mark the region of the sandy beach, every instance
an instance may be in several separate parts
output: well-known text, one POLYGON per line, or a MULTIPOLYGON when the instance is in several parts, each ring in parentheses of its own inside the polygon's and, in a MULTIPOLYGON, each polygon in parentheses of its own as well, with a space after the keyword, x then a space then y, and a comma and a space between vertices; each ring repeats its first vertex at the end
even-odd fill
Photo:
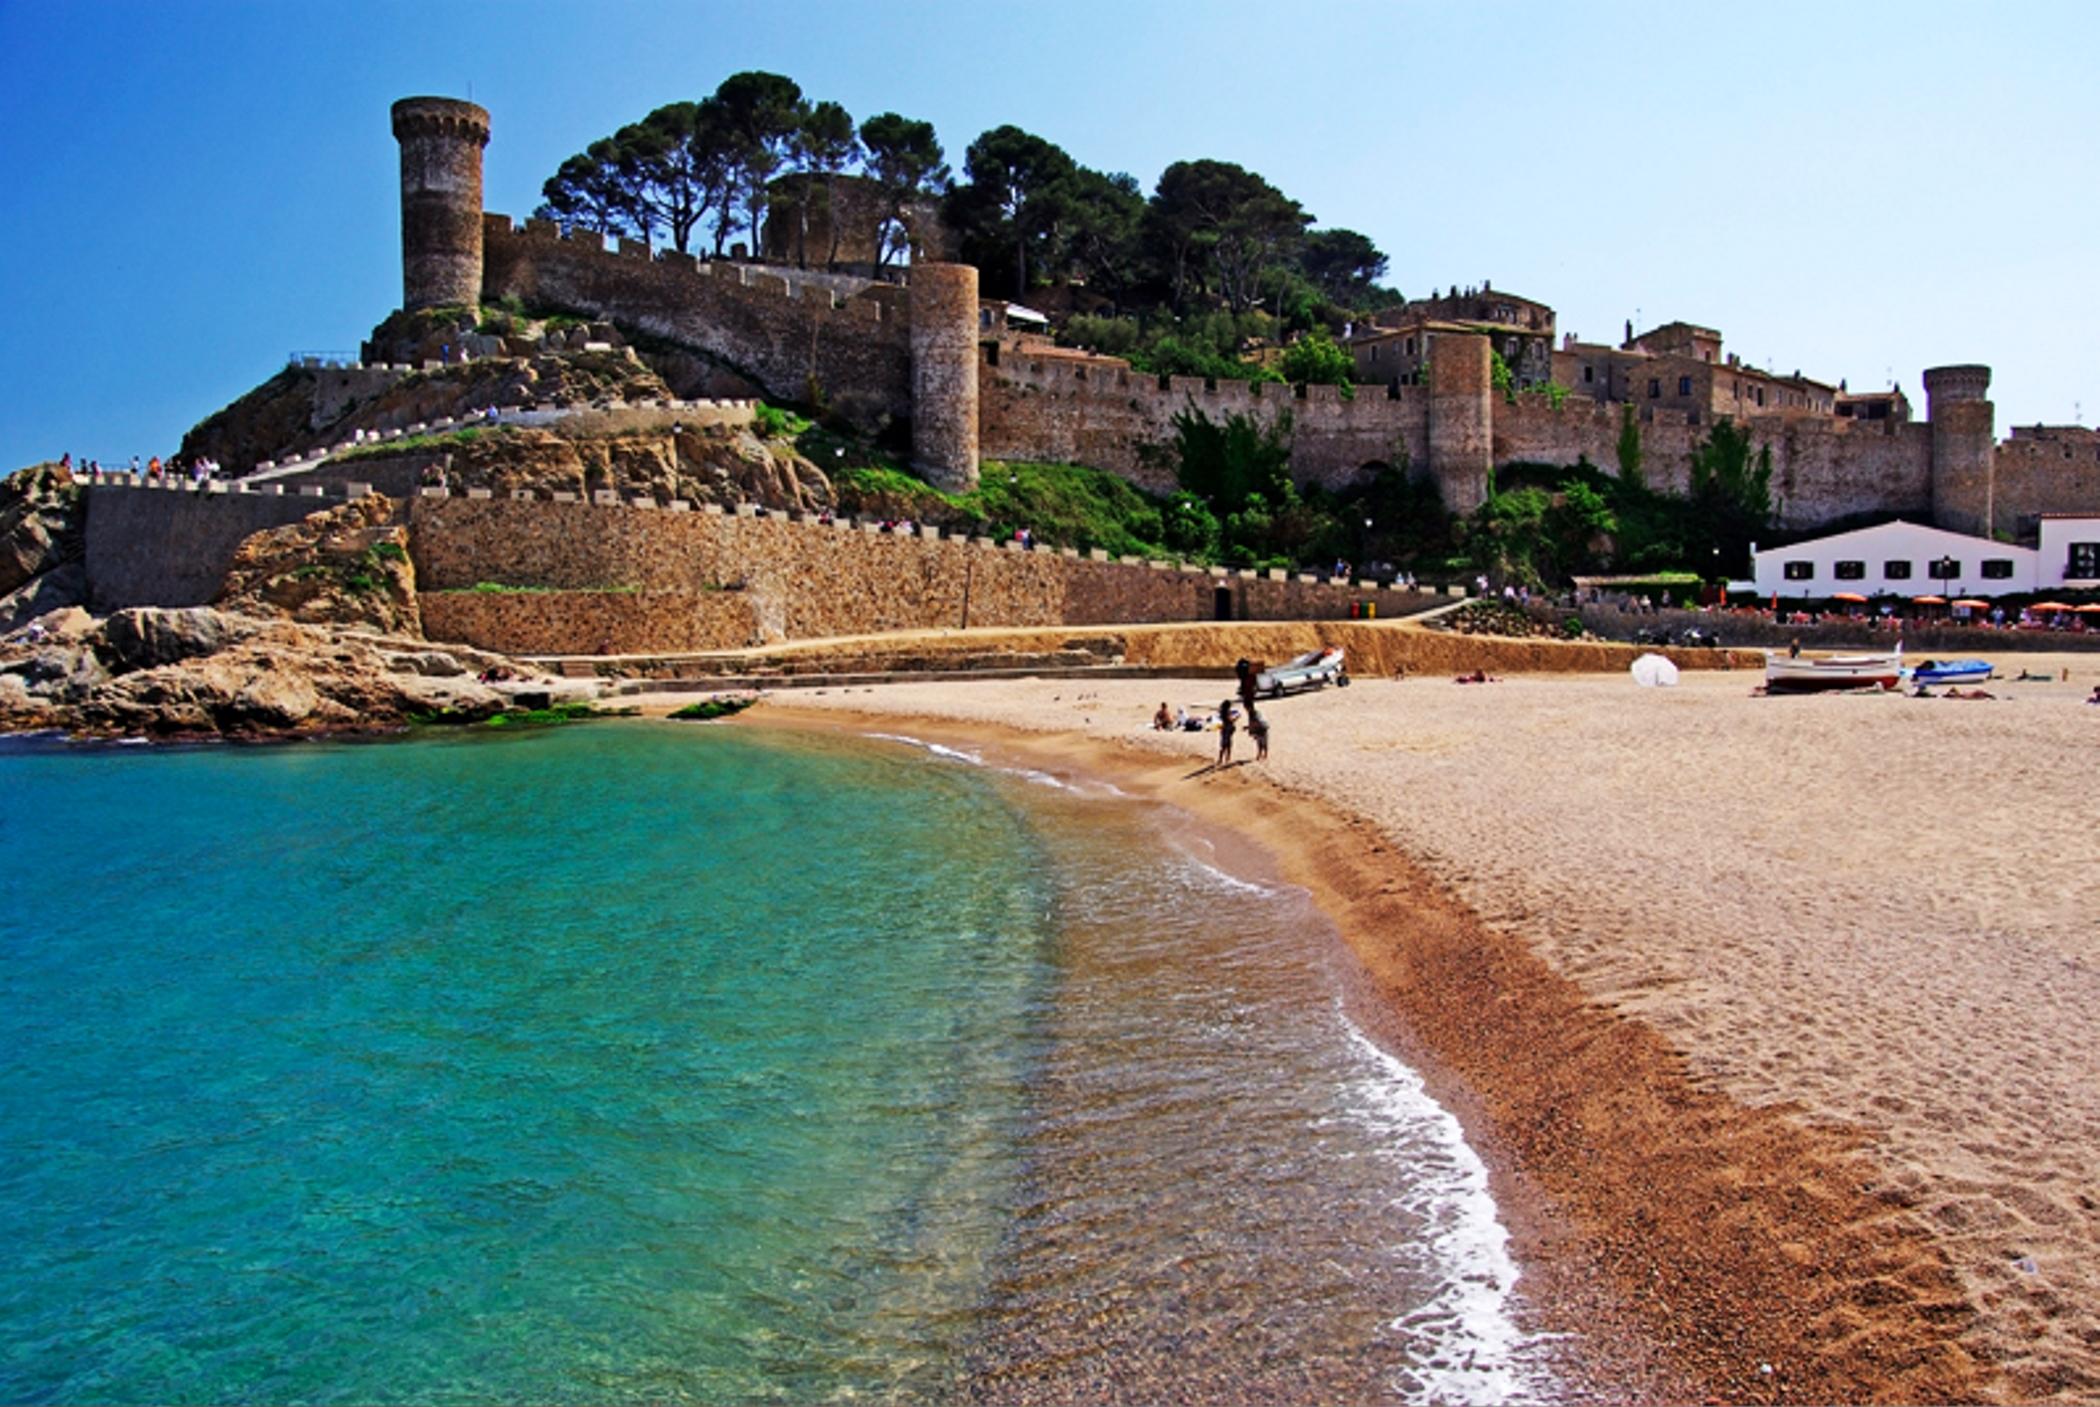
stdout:
POLYGON ((1150 732, 1157 703, 1216 706, 1225 681, 998 681, 783 693, 752 718, 806 726, 859 726, 852 714, 918 719, 917 733, 1001 747, 1233 825, 1268 847, 1332 914, 1392 1011, 1385 1038, 1423 1069, 1494 1167, 1537 1314, 1592 1341, 1598 1378, 1653 1398, 1693 1390, 1731 1400, 2086 1400, 2100 1392, 2100 1120, 2100 837, 2090 819, 2100 708, 2086 707, 2100 658, 2022 659, 2068 682, 1991 684, 1995 700, 1754 696, 1751 672, 1687 673, 1675 690, 1638 690, 1622 675, 1526 675, 1465 687, 1444 675, 1375 680, 1271 703, 1272 759, 1208 771, 1216 736, 1150 732))

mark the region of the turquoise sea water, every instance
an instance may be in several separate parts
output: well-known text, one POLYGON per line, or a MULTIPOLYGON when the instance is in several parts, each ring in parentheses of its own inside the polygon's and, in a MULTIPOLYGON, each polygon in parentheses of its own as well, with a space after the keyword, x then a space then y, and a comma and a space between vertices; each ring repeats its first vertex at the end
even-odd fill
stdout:
POLYGON ((1346 1021, 1347 979, 1304 904, 1100 794, 895 744, 771 737, 735 728, 613 723, 518 737, 247 749, 8 749, 0 933, 0 1401, 797 1401, 853 1395, 1013 1399, 1211 1382, 1220 1396, 1351 1395, 1493 1399, 1524 1388, 1523 1344, 1506 1317, 1510 1272, 1478 1169, 1446 1118, 1346 1021))

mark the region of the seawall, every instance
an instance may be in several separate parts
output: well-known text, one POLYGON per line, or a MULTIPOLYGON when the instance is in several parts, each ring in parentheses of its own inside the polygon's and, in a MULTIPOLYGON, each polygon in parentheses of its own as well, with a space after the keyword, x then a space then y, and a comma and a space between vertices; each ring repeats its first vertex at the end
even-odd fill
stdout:
POLYGON ((844 520, 825 524, 806 515, 679 511, 644 503, 539 501, 422 494, 409 504, 410 534, 428 635, 497 650, 539 654, 721 650, 785 641, 912 630, 1005 626, 1079 626, 1213 620, 1343 619, 1368 603, 1383 617, 1407 615, 1436 603, 1434 596, 1278 572, 1234 571, 953 537, 927 527, 906 535, 844 520), (539 589, 477 592, 481 584, 539 589))
POLYGON ((252 533, 288 524, 342 501, 316 493, 228 492, 222 484, 209 488, 132 486, 127 478, 87 487, 85 556, 90 608, 98 612, 145 605, 190 606, 208 603, 216 594, 237 546, 252 533))

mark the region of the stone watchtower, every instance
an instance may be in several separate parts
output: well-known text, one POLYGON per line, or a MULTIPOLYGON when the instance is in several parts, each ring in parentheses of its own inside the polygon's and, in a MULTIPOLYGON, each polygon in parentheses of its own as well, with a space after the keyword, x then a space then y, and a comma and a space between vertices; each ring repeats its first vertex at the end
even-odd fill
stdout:
POLYGON ((1446 504, 1456 514, 1467 514, 1486 500, 1493 457, 1493 384, 1489 338, 1476 333, 1436 332, 1430 334, 1428 447, 1430 471, 1438 481, 1446 504))
POLYGON ((1985 365, 1957 365, 1927 369, 1924 373, 1931 438, 1932 517, 1935 524, 1943 529, 1988 537, 1994 525, 1994 405, 1986 398, 1992 371, 1985 365))
POLYGON ((408 97, 392 104, 392 128, 401 150, 401 193, 404 311, 439 306, 479 304, 483 276, 482 151, 490 136, 490 119, 485 109, 469 102, 439 97, 408 97))
POLYGON ((915 261, 909 272, 909 310, 913 464, 933 485, 947 492, 966 492, 978 486, 979 405, 978 382, 979 274, 975 266, 915 261))

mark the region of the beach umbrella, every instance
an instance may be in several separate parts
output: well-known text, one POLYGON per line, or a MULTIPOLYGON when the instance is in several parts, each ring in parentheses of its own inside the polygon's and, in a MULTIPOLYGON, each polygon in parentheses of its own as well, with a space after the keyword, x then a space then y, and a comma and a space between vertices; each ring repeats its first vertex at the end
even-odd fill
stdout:
POLYGON ((1671 687, 1677 684, 1679 675, 1677 667, 1668 658, 1652 653, 1647 653, 1635 658, 1630 667, 1630 672, 1635 682, 1642 687, 1671 687))
POLYGON ((1988 609, 1991 603, 1982 599, 1965 598, 1954 600, 1950 604, 1955 607, 1970 609, 1988 609))
MULTIPOLYGON (((1936 595, 1921 595, 1911 598, 1913 604, 1926 605, 1944 605, 1949 603, 1944 598, 1936 595)), ((1965 604, 1958 602, 1954 604, 1965 604)))
POLYGON ((2029 609, 2036 612, 2059 612, 2070 611, 2074 608, 2064 603, 2050 602, 2033 604, 2029 609))
POLYGON ((1839 592, 1832 595, 1830 599, 1834 601, 1859 604, 1864 603, 1867 599, 1864 595, 1850 592, 1839 592))
POLYGON ((2100 614, 2100 603, 2088 603, 2072 608, 2076 614, 2100 614))

